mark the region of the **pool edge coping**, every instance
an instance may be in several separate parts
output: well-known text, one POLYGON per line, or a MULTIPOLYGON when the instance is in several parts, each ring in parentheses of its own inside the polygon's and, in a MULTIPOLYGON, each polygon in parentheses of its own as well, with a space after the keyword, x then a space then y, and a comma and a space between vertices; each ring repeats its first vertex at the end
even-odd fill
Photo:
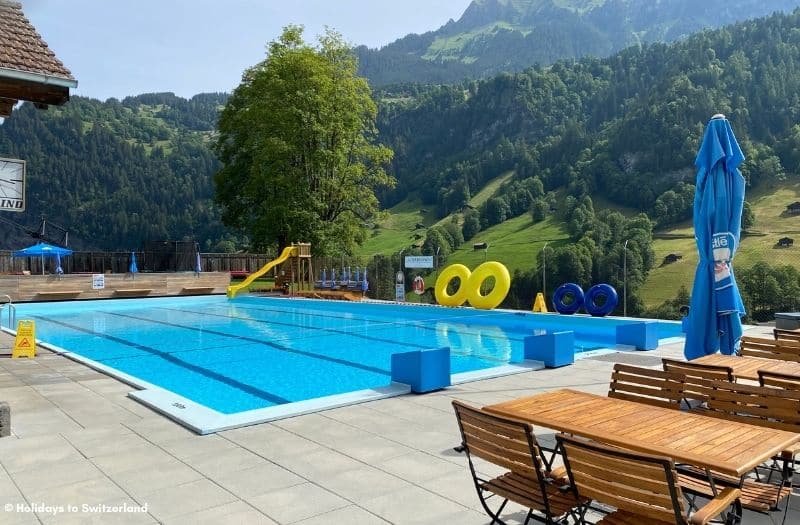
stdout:
MULTIPOLYGON (((36 344, 53 353, 84 365, 136 389, 127 393, 128 397, 200 435, 204 435, 296 416, 403 395, 411 393, 410 385, 394 382, 384 387, 359 390, 255 409, 229 414, 222 413, 171 391, 74 352, 37 339, 36 344)), ((544 363, 538 361, 526 360, 521 362, 473 371, 451 374, 451 386, 478 381, 545 369, 544 363)), ((16 330, 0 327, 1 331, 16 336, 16 330)))

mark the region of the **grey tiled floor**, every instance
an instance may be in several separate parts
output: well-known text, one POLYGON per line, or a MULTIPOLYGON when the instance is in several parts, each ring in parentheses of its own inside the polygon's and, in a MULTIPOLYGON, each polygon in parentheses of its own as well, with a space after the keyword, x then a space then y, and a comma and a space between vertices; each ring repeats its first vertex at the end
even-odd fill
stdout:
MULTIPOLYGON (((196 435, 125 396, 131 387, 62 357, 42 351, 34 361, 0 358, 0 397, 12 406, 12 436, 0 441, 0 523, 62 523, 355 524, 487 524, 468 474, 465 458, 451 449, 460 439, 450 403, 454 398, 481 405, 566 386, 604 395, 614 358, 584 359, 571 366, 470 383, 422 396, 409 395, 203 436, 196 435), (146 507, 146 512, 97 512, 85 505, 146 507), (26 512, 23 507, 34 505, 38 512, 26 512), (58 514, 44 505, 64 508, 58 514)), ((661 348, 646 355, 656 357, 682 355, 680 345, 661 348)), ((747 514, 745 523, 772 524, 769 516, 747 514)), ((519 509, 511 509, 512 524, 525 517, 519 509)), ((11 344, 7 335, 0 333, 0 349, 11 344)), ((800 523, 798 509, 788 522, 800 523)), ((553 436, 541 429, 543 440, 553 436)))

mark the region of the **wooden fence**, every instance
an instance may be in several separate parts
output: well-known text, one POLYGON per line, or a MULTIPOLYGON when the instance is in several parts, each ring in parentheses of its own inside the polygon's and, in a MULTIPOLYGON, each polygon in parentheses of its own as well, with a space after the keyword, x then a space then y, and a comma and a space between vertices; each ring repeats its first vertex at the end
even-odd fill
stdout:
MULTIPOLYGON (((61 259, 61 267, 66 274, 77 273, 125 273, 129 271, 131 260, 131 252, 76 252, 61 259)), ((255 271, 274 258, 274 255, 263 254, 200 253, 202 272, 245 271, 249 273, 255 271)), ((27 271, 32 274, 55 273, 56 259, 51 257, 13 257, 11 251, 0 251, 0 274, 19 274, 27 271)), ((157 258, 162 262, 163 254, 152 254, 148 252, 135 252, 139 272, 147 272, 151 262, 157 258)), ((194 271, 195 260, 188 261, 177 257, 169 266, 170 271, 194 271)))

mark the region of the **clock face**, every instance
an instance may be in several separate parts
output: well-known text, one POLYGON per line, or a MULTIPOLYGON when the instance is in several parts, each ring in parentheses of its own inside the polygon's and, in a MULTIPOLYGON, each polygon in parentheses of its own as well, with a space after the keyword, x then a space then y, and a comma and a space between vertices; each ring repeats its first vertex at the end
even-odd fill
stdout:
POLYGON ((25 210, 25 161, 23 160, 0 158, 0 211, 10 211, 21 212, 25 210))

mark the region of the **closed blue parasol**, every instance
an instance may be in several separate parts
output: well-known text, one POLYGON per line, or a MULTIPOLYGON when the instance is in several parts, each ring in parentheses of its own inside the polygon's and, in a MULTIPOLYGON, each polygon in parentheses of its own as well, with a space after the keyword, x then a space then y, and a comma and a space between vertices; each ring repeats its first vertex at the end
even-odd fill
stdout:
POLYGON ((198 274, 202 272, 201 260, 201 256, 198 250, 196 253, 196 258, 194 271, 198 274))
POLYGON ((55 273, 60 276, 64 273, 63 269, 61 265, 61 260, 60 256, 57 252, 56 255, 56 266, 55 273))
POLYGON ((746 314, 731 264, 740 240, 741 218, 744 200, 745 182, 737 167, 744 161, 744 156, 736 140, 728 120, 722 115, 715 115, 708 124, 695 164, 697 168, 696 191, 694 205, 694 224, 696 241, 700 257, 692 290, 684 353, 687 359, 693 359, 720 351, 725 354, 734 354, 742 333, 740 316, 746 314))
POLYGON ((48 244, 47 243, 39 242, 39 243, 21 250, 14 251, 12 255, 15 257, 40 257, 42 262, 42 274, 44 274, 44 257, 57 257, 69 255, 74 252, 70 249, 48 244))
POLYGON ((129 269, 129 273, 133 274, 134 280, 135 278, 135 274, 138 273, 138 269, 135 252, 132 251, 131 254, 129 269))

